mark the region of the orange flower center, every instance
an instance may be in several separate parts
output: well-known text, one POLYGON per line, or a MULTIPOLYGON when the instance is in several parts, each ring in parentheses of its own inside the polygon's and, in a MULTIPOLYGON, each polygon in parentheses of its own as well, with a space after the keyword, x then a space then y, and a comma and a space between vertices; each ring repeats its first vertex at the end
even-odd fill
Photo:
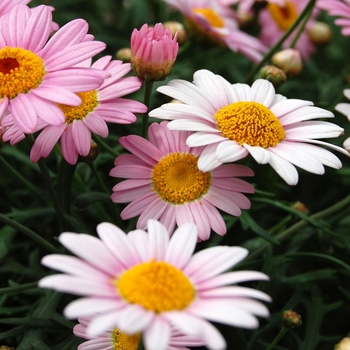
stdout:
POLYGON ((276 4, 272 3, 268 3, 267 7, 271 15, 271 16, 281 30, 284 31, 288 30, 293 23, 294 23, 298 16, 298 12, 296 7, 293 2, 287 1, 285 1, 285 6, 280 6, 276 4))

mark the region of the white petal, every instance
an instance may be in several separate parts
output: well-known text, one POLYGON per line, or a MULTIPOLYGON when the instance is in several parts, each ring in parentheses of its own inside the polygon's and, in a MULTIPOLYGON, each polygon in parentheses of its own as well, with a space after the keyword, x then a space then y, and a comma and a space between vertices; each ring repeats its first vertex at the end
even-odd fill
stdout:
POLYGON ((170 340, 170 327, 169 323, 160 317, 156 317, 152 323, 144 333, 144 338, 145 348, 151 350, 168 349, 169 344, 170 340))
POLYGON ((270 158, 270 153, 265 149, 261 147, 257 146, 252 146, 245 144, 243 144, 243 147, 249 151, 250 155, 254 158, 257 163, 262 164, 266 164, 269 162, 270 158))

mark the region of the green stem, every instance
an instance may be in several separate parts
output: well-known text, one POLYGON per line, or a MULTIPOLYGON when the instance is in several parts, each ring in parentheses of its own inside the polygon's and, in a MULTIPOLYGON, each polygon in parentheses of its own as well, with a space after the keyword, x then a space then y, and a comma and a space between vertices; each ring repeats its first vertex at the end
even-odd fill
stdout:
POLYGON ((141 132, 141 136, 145 138, 147 138, 148 122, 148 114, 150 103, 150 99, 153 86, 153 83, 155 82, 145 81, 144 84, 144 103, 147 107, 148 109, 143 115, 142 119, 141 132))
POLYGON ((3 288, 0 289, 0 296, 16 293, 16 294, 20 292, 30 290, 36 288, 37 288, 37 282, 33 282, 29 283, 16 286, 14 286, 3 288))
MULTIPOLYGON (((38 165, 40 169, 45 185, 49 193, 52 200, 53 204, 56 214, 59 226, 59 228, 61 232, 65 231, 65 221, 63 212, 55 189, 48 169, 44 160, 44 159, 40 158, 38 162, 38 165)), ((26 135, 26 137, 30 145, 32 146, 34 141, 34 137, 31 135, 26 135)))
POLYGON ((266 349, 267 350, 272 350, 273 348, 278 342, 286 333, 289 329, 290 328, 283 327, 282 328, 276 337, 266 349))
POLYGON ((21 183, 33 193, 34 197, 37 197, 43 204, 45 201, 45 199, 42 193, 39 192, 35 186, 24 177, 13 167, 0 155, 0 166, 5 169, 17 180, 21 183))
POLYGON ((299 28, 298 29, 297 33, 293 39, 290 45, 290 48, 294 48, 300 36, 304 30, 309 19, 312 13, 315 2, 314 2, 312 7, 309 8, 308 12, 305 17, 303 22, 299 28))
POLYGON ((48 242, 39 235, 33 231, 13 220, 7 217, 2 214, 0 214, 0 222, 1 222, 9 226, 14 228, 18 231, 23 233, 38 243, 43 247, 51 252, 56 253, 60 252, 59 251, 55 246, 48 242))
POLYGON ((95 165, 93 161, 87 161, 87 163, 89 166, 97 181, 100 187, 103 191, 104 192, 110 194, 111 190, 106 187, 105 183, 101 177, 99 172, 97 170, 95 165))
POLYGON ((143 338, 141 335, 139 342, 137 350, 145 350, 144 343, 143 344, 143 339, 141 338, 143 338))
POLYGON ((102 140, 103 139, 97 136, 98 135, 93 135, 92 137, 93 139, 100 148, 105 151, 111 155, 116 158, 117 157, 120 155, 119 152, 110 147, 106 142, 102 140))
POLYGON ((254 77, 260 70, 263 66, 280 48, 280 47, 283 43, 291 34, 294 30, 308 14, 310 9, 312 9, 316 1, 317 0, 310 0, 306 7, 304 9, 296 20, 280 39, 270 50, 263 58, 260 62, 260 63, 253 67, 253 68, 246 79, 246 82, 249 84, 253 81, 254 77))
MULTIPOLYGON (((347 197, 330 207, 324 210, 310 216, 310 220, 317 220, 325 217, 337 212, 344 207, 350 204, 350 194, 347 197)), ((300 220, 295 224, 287 229, 283 231, 274 237, 277 241, 281 242, 290 236, 295 232, 301 229, 310 223, 304 220, 300 220)), ((270 243, 264 243, 257 249, 253 252, 245 259, 245 263, 250 260, 255 258, 261 255, 270 245, 270 243)))

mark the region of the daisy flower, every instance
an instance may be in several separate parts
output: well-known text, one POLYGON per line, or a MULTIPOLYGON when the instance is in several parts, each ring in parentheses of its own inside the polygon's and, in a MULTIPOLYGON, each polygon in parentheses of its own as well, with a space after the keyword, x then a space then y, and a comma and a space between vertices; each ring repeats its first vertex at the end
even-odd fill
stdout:
MULTIPOLYGON (((260 40, 266 45, 270 47, 277 43, 277 42, 296 20, 309 1, 310 0, 284 0, 284 5, 282 6, 277 3, 270 3, 263 9, 259 13, 258 21, 261 27, 260 40)), ((294 48, 300 51, 303 59, 307 60, 311 54, 315 51, 315 47, 312 43, 307 33, 307 29, 313 25, 314 19, 318 13, 317 9, 314 9, 311 16, 307 22, 306 29, 300 36, 294 48)), ((293 35, 292 33, 283 43, 283 48, 289 48, 291 43, 293 40, 298 28, 296 28, 293 35)))
POLYGON ((127 235, 117 227, 110 223, 102 223, 97 226, 98 238, 87 234, 63 233, 59 236, 59 242, 78 257, 63 255, 48 255, 42 259, 42 264, 65 273, 45 277, 38 282, 40 287, 86 296, 70 303, 64 310, 64 315, 69 318, 93 316, 86 333, 90 336, 97 336, 112 328, 117 328, 122 332, 130 334, 143 333, 143 340, 148 350, 168 349, 172 326, 185 335, 193 336, 204 342, 209 349, 222 350, 226 348, 225 339, 208 320, 233 326, 251 329, 259 326, 256 316, 268 317, 269 313, 265 305, 256 300, 270 301, 270 297, 263 292, 242 286, 230 286, 234 283, 255 280, 268 280, 267 276, 261 272, 249 271, 223 272, 230 269, 247 256, 248 251, 242 247, 217 246, 206 249, 193 254, 198 239, 196 225, 188 223, 180 226, 169 239, 170 234, 160 222, 153 220, 148 220, 148 233, 140 229, 132 231, 127 235))
POLYGON ((267 49, 259 40, 241 31, 238 26, 238 22, 232 17, 232 10, 228 7, 215 0, 163 0, 167 3, 182 13, 186 19, 186 23, 192 32, 194 32, 196 37, 209 39, 211 41, 227 47, 234 52, 238 52, 244 55, 254 62, 260 61, 267 49))
POLYGON ((327 11, 329 16, 337 16, 342 17, 335 20, 334 23, 339 26, 343 27, 341 31, 342 35, 346 36, 350 35, 350 1, 332 0, 317 0, 316 5, 319 9, 327 11))
POLYGON ((108 136, 108 128, 106 122, 122 124, 129 124, 136 121, 136 117, 133 113, 143 113, 148 109, 145 105, 137 101, 123 98, 121 97, 135 91, 141 87, 142 81, 136 77, 123 77, 132 70, 130 63, 122 63, 122 61, 115 60, 111 61, 111 56, 104 56, 90 66, 95 70, 106 71, 108 77, 99 88, 85 92, 77 92, 77 96, 82 102, 79 106, 58 105, 64 115, 65 119, 60 125, 48 125, 44 128, 36 139, 31 150, 30 156, 31 162, 36 162, 42 157, 47 157, 50 153, 57 142, 60 138, 62 154, 66 161, 71 164, 76 164, 79 155, 85 156, 89 153, 91 146, 91 134, 92 132, 104 138, 108 136))
POLYGON ((229 6, 238 4, 238 10, 246 13, 250 11, 255 3, 256 2, 267 1, 265 2, 271 3, 275 3, 280 5, 281 7, 284 3, 284 0, 219 0, 220 3, 226 6, 229 6))
MULTIPOLYGON (((335 110, 341 113, 347 117, 350 122, 350 104, 348 103, 339 103, 335 106, 335 110)), ((350 152, 350 137, 346 139, 343 144, 343 147, 350 152)), ((347 97, 350 101, 350 89, 345 89, 344 92, 345 97, 347 97)))
MULTIPOLYGON (((117 328, 112 328, 104 332, 99 337, 90 337, 87 333, 87 329, 91 320, 91 317, 84 317, 77 320, 81 322, 74 327, 73 331, 76 336, 89 340, 78 346, 78 350, 137 350, 141 337, 141 333, 132 334, 132 335, 122 332, 117 328)), ((170 338, 168 347, 164 350, 189 350, 186 346, 201 346, 205 344, 195 337, 187 335, 183 335, 171 326, 170 333, 170 338)))
POLYGON ((105 47, 104 43, 92 40, 92 36, 87 35, 88 26, 85 20, 78 19, 70 22, 59 30, 48 40, 53 27, 51 9, 43 5, 31 9, 24 5, 17 5, 8 13, 0 17, 0 93, 2 100, 0 107, 0 116, 9 107, 13 120, 24 133, 31 133, 36 129, 38 116, 51 125, 61 124, 65 119, 62 111, 55 103, 79 105, 82 101, 74 92, 97 88, 103 82, 103 78, 93 70, 73 66, 89 58, 102 51, 105 47))
POLYGON ((177 33, 172 39, 172 31, 168 28, 164 28, 162 23, 157 23, 154 28, 150 27, 146 24, 143 25, 140 30, 134 29, 132 33, 130 46, 131 50, 131 61, 132 67, 137 76, 148 81, 152 81, 163 80, 170 73, 177 56, 179 46, 177 40, 177 33))
POLYGON ((151 117, 163 119, 174 119, 168 125, 169 130, 180 130, 197 131, 186 139, 189 147, 206 146, 199 158, 198 165, 200 170, 206 172, 211 170, 223 163, 234 162, 245 157, 249 154, 260 164, 269 163, 282 178, 290 185, 295 185, 298 181, 298 174, 294 165, 315 174, 324 174, 323 164, 337 169, 341 167, 341 161, 330 152, 317 146, 327 146, 340 152, 347 154, 344 149, 315 139, 337 137, 343 133, 343 129, 336 125, 328 122, 311 120, 318 118, 331 118, 335 116, 330 112, 314 106, 312 102, 296 99, 288 99, 282 95, 276 94, 273 86, 268 80, 257 79, 251 87, 245 84, 231 84, 223 78, 207 70, 200 70, 194 73, 194 83, 181 80, 172 80, 165 86, 158 87, 157 91, 179 100, 185 104, 166 104, 150 112, 151 117))
POLYGON ((170 131, 167 127, 168 122, 154 123, 149 127, 149 141, 135 135, 130 135, 120 138, 120 144, 133 154, 129 155, 122 155, 116 158, 114 167, 110 172, 110 176, 117 177, 130 178, 119 183, 113 188, 112 201, 119 203, 132 202, 121 212, 121 218, 125 220, 140 215, 136 228, 145 229, 148 219, 159 219, 171 233, 176 225, 191 221, 197 225, 199 239, 208 240, 211 230, 222 236, 226 233, 226 225, 217 208, 235 216, 241 216, 241 209, 250 209, 250 202, 241 192, 253 193, 254 189, 251 185, 236 176, 253 176, 253 170, 242 165, 222 165, 209 172, 203 172, 199 170, 197 164, 199 155, 203 147, 192 148, 186 145, 186 139, 191 133, 184 131, 170 131))

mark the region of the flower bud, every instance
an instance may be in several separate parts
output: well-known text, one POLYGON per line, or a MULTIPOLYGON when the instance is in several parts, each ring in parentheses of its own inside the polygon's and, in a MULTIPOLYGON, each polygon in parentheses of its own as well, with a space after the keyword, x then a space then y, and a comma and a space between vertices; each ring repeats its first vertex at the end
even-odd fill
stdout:
POLYGON ((299 51, 294 49, 285 49, 273 55, 272 59, 272 63, 276 66, 281 69, 288 75, 296 75, 300 73, 302 69, 302 61, 301 56, 299 51))
POLYGON ((292 208, 302 213, 308 213, 309 211, 309 210, 305 205, 305 204, 299 201, 295 202, 292 206, 292 208))
POLYGON ((153 29, 146 24, 143 25, 140 30, 134 29, 131 36, 131 64, 134 71, 137 76, 147 81, 154 81, 163 80, 170 72, 177 56, 179 45, 177 41, 177 33, 172 39, 172 34, 170 28, 164 28, 162 24, 158 22, 153 29))
POLYGON ((321 45, 326 43, 330 41, 332 36, 332 34, 331 27, 326 23, 322 22, 314 21, 314 23, 309 27, 307 32, 309 37, 312 42, 318 45, 321 45))
POLYGON ((282 323, 284 327, 289 328, 293 328, 301 326, 302 324, 301 316, 299 314, 292 310, 285 310, 282 314, 282 323))
POLYGON ((186 42, 187 38, 187 33, 183 24, 175 21, 169 21, 164 23, 163 24, 164 28, 168 28, 171 30, 173 38, 177 32, 177 40, 180 45, 186 42))
POLYGON ((116 52, 116 59, 119 60, 124 61, 122 62, 127 63, 131 62, 131 49, 129 48, 122 48, 116 52))
POLYGON ((95 160, 99 154, 99 147, 94 140, 91 140, 91 147, 89 153, 85 156, 81 156, 80 159, 85 162, 90 162, 95 160))
POLYGON ((14 348, 13 347, 5 346, 7 345, 2 345, 0 348, 0 350, 14 350, 14 348))
POLYGON ((335 345, 334 350, 350 350, 350 337, 345 337, 347 338, 343 338, 339 343, 335 345))
POLYGON ((260 77, 269 81, 275 86, 279 86, 285 82, 287 78, 286 75, 283 70, 274 66, 270 65, 265 65, 267 66, 262 67, 260 71, 260 77))

